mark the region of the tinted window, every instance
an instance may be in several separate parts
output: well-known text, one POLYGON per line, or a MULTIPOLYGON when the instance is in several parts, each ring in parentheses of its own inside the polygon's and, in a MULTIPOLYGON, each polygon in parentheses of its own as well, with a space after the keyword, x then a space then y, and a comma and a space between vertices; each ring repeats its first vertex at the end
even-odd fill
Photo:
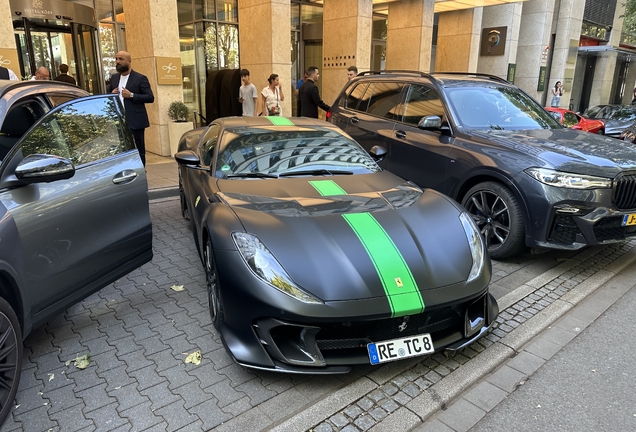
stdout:
POLYGON ((417 125, 423 117, 435 115, 443 119, 444 117, 444 111, 442 103, 437 93, 428 87, 420 85, 411 85, 408 94, 405 107, 404 122, 414 125, 417 125))
MULTIPOLYGON (((367 89, 368 85, 367 83, 361 83, 356 85, 346 98, 346 107, 352 109, 358 109, 359 102, 362 99, 366 89, 367 89)), ((366 102, 364 105, 366 106, 366 102)), ((367 98, 368 100, 368 95, 367 98)))
POLYGON ((579 119, 578 118, 574 113, 566 112, 563 115, 563 125, 567 127, 571 127, 579 123, 579 119))
POLYGON ((370 114, 394 120, 401 120, 403 109, 403 105, 401 105, 401 95, 403 84, 388 82, 379 82, 374 85, 372 96, 369 101, 367 112, 370 114))
POLYGON ((293 131, 282 131, 270 128, 246 127, 225 130, 216 162, 216 177, 225 177, 242 173, 278 174, 302 170, 345 170, 357 173, 377 172, 381 170, 374 161, 360 145, 333 129, 308 129, 293 131))
POLYGON ((206 166, 210 166, 213 157, 214 151, 218 138, 220 126, 216 124, 212 124, 208 129, 205 135, 201 141, 201 145, 200 152, 202 156, 202 165, 206 166))
POLYGON ((114 97, 103 97, 73 103, 47 115, 42 122, 27 135, 22 142, 22 153, 25 157, 32 154, 44 154, 60 156, 68 159, 77 166, 121 153, 135 148, 128 132, 124 132, 114 97))

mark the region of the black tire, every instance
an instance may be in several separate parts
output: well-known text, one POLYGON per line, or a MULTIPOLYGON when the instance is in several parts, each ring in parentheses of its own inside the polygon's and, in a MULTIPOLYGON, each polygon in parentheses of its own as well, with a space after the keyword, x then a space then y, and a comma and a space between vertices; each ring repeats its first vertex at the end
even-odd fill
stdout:
POLYGON ((597 132, 597 134, 602 135, 606 134, 604 133, 606 132, 602 129, 599 129, 597 132))
POLYGON ((521 207, 512 192, 500 183, 490 181, 478 184, 470 189, 464 196, 462 204, 472 216, 486 242, 491 258, 496 259, 508 258, 519 254, 525 246, 525 227, 521 207))
POLYGON ((219 331, 224 319, 224 312, 220 294, 220 289, 218 281, 217 271, 214 258, 211 240, 207 238, 204 253, 204 267, 206 275, 206 284, 207 288, 210 314, 212 322, 215 328, 219 331))
POLYGON ((4 422, 11 410, 14 403, 16 393, 18 389, 21 371, 23 351, 22 336, 21 331, 15 311, 5 299, 0 298, 0 425, 4 422))

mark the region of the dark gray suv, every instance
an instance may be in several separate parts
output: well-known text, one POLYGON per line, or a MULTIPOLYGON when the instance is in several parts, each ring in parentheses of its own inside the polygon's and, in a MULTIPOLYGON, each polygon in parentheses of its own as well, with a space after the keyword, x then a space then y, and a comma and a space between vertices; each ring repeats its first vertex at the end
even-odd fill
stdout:
POLYGON ((340 127, 369 151, 376 145, 387 149, 382 167, 423 187, 433 188, 456 199, 472 214, 488 244, 491 257, 500 259, 516 255, 526 246, 538 248, 577 249, 590 245, 617 242, 636 235, 636 147, 625 145, 618 140, 564 128, 533 99, 513 85, 497 77, 487 75, 450 73, 433 74, 405 71, 364 72, 346 85, 331 109, 329 120, 340 127))

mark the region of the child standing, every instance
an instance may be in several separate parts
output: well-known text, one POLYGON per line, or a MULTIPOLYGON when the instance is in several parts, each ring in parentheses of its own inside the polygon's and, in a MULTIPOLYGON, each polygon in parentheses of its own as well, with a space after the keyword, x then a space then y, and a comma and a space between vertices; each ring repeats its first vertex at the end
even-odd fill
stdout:
POLYGON ((243 85, 239 88, 239 101, 242 105, 242 116, 255 116, 256 114, 257 88, 250 82, 250 74, 249 70, 245 69, 241 69, 240 74, 243 85))

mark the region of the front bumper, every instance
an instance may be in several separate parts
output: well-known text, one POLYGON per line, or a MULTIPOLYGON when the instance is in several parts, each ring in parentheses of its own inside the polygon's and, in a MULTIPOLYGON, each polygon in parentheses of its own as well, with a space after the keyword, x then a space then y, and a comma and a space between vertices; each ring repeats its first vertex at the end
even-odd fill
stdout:
POLYGON ((385 298, 330 302, 319 305, 302 303, 257 280, 246 268, 237 252, 215 253, 219 273, 219 281, 225 313, 225 320, 221 327, 221 336, 227 350, 239 364, 248 367, 274 371, 298 373, 346 373, 355 364, 370 364, 366 346, 370 343, 430 333, 436 353, 445 348, 455 350, 467 345, 485 334, 498 315, 497 301, 488 293, 487 286, 490 279, 490 265, 484 270, 484 274, 470 285, 460 284, 441 288, 430 294, 424 313, 403 317, 391 317, 385 298))
POLYGON ((521 172, 520 179, 520 189, 524 191, 529 215, 529 220, 526 226, 526 244, 531 247, 538 247, 556 249, 576 250, 588 246, 622 242, 636 235, 636 226, 622 226, 623 217, 636 212, 636 208, 617 208, 617 191, 612 189, 578 190, 554 187, 542 184, 521 172))

